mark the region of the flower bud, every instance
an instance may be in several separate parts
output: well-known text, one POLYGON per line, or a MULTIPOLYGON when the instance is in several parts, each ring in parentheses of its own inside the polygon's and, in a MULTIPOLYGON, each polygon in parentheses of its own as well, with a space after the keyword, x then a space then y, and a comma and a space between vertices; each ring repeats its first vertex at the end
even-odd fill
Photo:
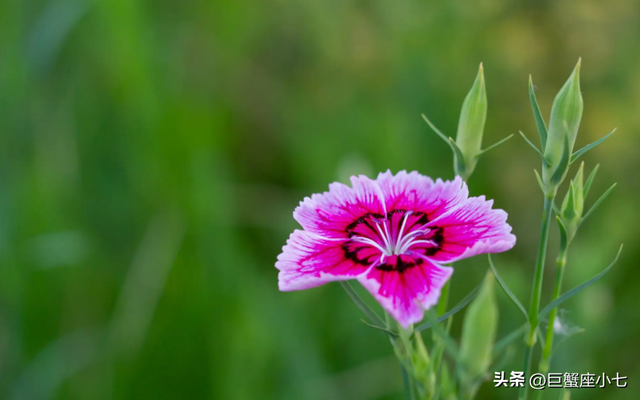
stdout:
POLYGON ((564 199, 559 213, 559 217, 565 230, 566 240, 571 241, 573 238, 582 219, 584 210, 585 191, 584 180, 584 163, 582 163, 575 177, 571 182, 564 199))
MULTIPOLYGON (((568 154, 571 155, 576 138, 578 129, 581 121, 583 109, 583 101, 580 90, 579 71, 580 73, 581 60, 579 59, 571 75, 556 96, 553 102, 546 144, 544 151, 544 156, 554 169, 557 168, 565 151, 565 143, 569 144, 568 154)), ((545 182, 547 182, 551 171, 545 170, 544 174, 545 182)))
MULTIPOLYGON (((486 92, 482 62, 474 83, 463 103, 459 121, 456 139, 456 145, 460 150, 464 158, 465 171, 456 171, 456 174, 467 178, 473 171, 477 162, 477 158, 481 152, 482 137, 487 113, 487 103, 486 92)), ((457 161, 454 165, 458 168, 459 163, 457 161)))
POLYGON ((463 389, 466 393, 472 395, 478 389, 480 379, 490 366, 493 344, 495 339, 498 320, 498 310, 494 290, 494 276, 491 271, 488 271, 482 284, 480 292, 470 305, 466 312, 463 327, 460 352, 460 376, 463 389))

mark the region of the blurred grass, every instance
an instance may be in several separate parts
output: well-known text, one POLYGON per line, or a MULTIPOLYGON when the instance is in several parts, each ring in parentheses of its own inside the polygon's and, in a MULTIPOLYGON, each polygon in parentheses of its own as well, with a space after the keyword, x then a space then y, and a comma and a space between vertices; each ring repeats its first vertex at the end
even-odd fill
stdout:
MULTIPOLYGON (((490 106, 484 143, 491 143, 519 129, 535 138, 525 87, 531 72, 544 115, 548 115, 552 99, 579 56, 583 56, 582 86, 586 111, 576 146, 591 142, 618 126, 617 134, 584 157, 588 169, 602 163, 592 194, 617 181, 616 191, 582 229, 568 258, 567 289, 587 279, 609 264, 620 242, 629 243, 613 273, 568 303, 570 322, 588 330, 566 344, 551 369, 560 372, 622 373, 632 386, 640 378, 637 298, 640 254, 633 244, 640 231, 637 221, 638 167, 640 78, 637 72, 640 5, 632 0, 543 1, 431 2, 346 1, 302 2, 289 1, 193 2, 103 0, 0 1, 0 399, 399 399, 400 377, 385 336, 359 323, 361 316, 337 284, 286 295, 277 291, 276 257, 295 224, 290 212, 305 195, 326 190, 328 183, 354 173, 416 169, 433 177, 451 178, 451 157, 445 144, 429 131, 419 115, 423 112, 450 136, 455 131, 459 109, 480 61, 484 61, 490 106)), ((498 269, 524 303, 528 301, 541 204, 532 169, 540 163, 524 142, 514 139, 482 159, 470 183, 472 194, 485 194, 508 212, 519 243, 513 251, 495 258, 498 269)), ((462 297, 483 277, 487 261, 482 257, 459 263, 453 282, 452 302, 462 297)), ((575 391, 575 399, 636 399, 632 388, 575 391)), ((505 297, 501 297, 500 336, 520 325, 520 317, 505 297)), ((486 385, 481 398, 513 398, 511 390, 494 391, 486 385)), ((520 368, 519 349, 510 369, 520 368)))

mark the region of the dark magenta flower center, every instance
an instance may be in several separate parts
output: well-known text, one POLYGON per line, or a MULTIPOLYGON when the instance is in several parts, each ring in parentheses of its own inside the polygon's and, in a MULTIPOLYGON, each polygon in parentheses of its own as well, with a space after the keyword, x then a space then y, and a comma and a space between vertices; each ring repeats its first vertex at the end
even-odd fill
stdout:
POLYGON ((429 220, 425 213, 399 209, 388 212, 386 216, 380 214, 368 213, 362 216, 347 226, 346 231, 350 240, 344 243, 342 247, 345 252, 346 257, 357 263, 365 265, 374 265, 381 270, 402 272, 411 267, 422 264, 424 256, 433 256, 439 249, 443 240, 443 229, 435 226, 427 227, 429 220))

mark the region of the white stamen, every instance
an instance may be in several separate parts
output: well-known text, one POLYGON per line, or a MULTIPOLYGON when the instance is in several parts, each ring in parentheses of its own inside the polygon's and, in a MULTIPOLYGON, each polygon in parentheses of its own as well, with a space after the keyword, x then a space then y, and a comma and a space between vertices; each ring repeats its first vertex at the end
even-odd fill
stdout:
POLYGON ((428 228, 424 230, 417 230, 412 232, 404 237, 403 240, 398 243, 397 242, 396 248, 398 248, 402 249, 407 247, 406 244, 417 237, 425 235, 431 231, 428 228))
POLYGON ((402 225, 399 232, 397 240, 396 239, 396 244, 395 248, 397 249, 401 245, 403 238, 404 230, 406 222, 408 218, 412 213, 412 211, 407 211, 404 216, 402 225))
POLYGON ((364 243, 372 246, 382 252, 378 263, 383 264, 386 258, 393 255, 412 254, 409 248, 414 245, 421 244, 425 244, 437 247, 438 245, 432 240, 425 239, 417 240, 416 239, 429 233, 431 229, 427 228, 415 230, 406 234, 404 232, 408 218, 413 212, 408 210, 404 215, 402 223, 395 242, 389 232, 389 228, 386 222, 393 223, 386 218, 380 220, 372 218, 383 244, 371 238, 359 236, 353 236, 350 238, 353 242, 364 243), (382 223, 383 228, 379 227, 382 223))
POLYGON ((371 245, 375 247, 381 251, 383 255, 391 255, 388 251, 382 248, 378 243, 373 240, 369 238, 357 236, 355 236, 350 239, 355 242, 365 243, 371 245))
MULTIPOLYGON (((376 222, 376 227, 380 235, 384 242, 388 253, 391 254, 393 253, 391 249, 391 246, 389 241, 387 237, 382 231, 380 228, 379 224, 376 222)), ((385 231, 386 229, 386 224, 382 223, 385 225, 385 231)))
POLYGON ((410 247, 416 244, 429 244, 437 248, 437 244, 431 240, 417 240, 413 241, 409 240, 406 244, 405 243, 398 254, 401 254, 407 251, 409 247, 410 247))

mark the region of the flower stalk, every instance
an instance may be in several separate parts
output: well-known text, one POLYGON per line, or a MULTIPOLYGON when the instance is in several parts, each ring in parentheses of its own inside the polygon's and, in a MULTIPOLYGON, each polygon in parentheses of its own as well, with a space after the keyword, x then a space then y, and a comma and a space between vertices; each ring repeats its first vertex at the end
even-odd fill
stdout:
MULTIPOLYGON (((539 243, 534 274, 534 278, 528 315, 529 328, 525 340, 524 372, 527 377, 531 375, 533 353, 539 322, 539 314, 549 229, 556 195, 559 186, 564 179, 569 168, 572 152, 582 115, 583 103, 580 91, 579 73, 581 62, 579 59, 573 72, 555 98, 552 107, 548 132, 540 114, 531 81, 529 85, 530 91, 530 98, 541 142, 542 148, 539 152, 542 156, 542 178, 539 183, 544 194, 544 202, 539 243)), ((526 400, 528 394, 526 385, 520 389, 519 400, 526 400)))
MULTIPOLYGON (((525 341, 525 349, 524 366, 525 376, 530 376, 532 364, 533 349, 536 342, 536 335, 538 324, 538 315, 542 289, 542 285, 546 255, 550 222, 555 196, 555 191, 548 195, 546 195, 543 209, 539 243, 534 276, 534 280, 528 316, 529 329, 525 341)), ((520 387, 519 399, 523 400, 527 400, 527 392, 526 387, 520 387)))
MULTIPOLYGON (((549 371, 549 367, 552 350, 554 331, 555 318, 556 318, 558 309, 554 308, 550 313, 542 356, 539 366, 539 371, 542 373, 546 373, 549 371)), ((567 256, 568 244, 560 249, 556 262, 557 268, 553 294, 553 300, 556 300, 560 295, 565 268, 567 260, 567 256)))

